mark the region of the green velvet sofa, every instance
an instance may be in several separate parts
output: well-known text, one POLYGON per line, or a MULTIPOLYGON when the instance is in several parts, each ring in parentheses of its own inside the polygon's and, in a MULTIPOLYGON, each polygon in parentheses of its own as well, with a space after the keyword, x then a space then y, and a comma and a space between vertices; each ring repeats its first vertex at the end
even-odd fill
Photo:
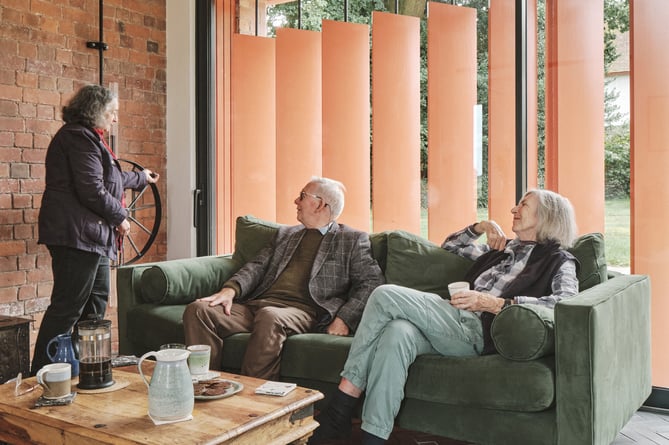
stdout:
MULTIPOLYGON (((469 358, 452 358, 435 355, 420 356, 411 367, 405 390, 405 400, 396 421, 399 427, 481 444, 559 444, 564 445, 609 444, 651 393, 650 350, 650 281, 645 275, 608 275, 606 266, 603 238, 599 233, 581 236, 572 250, 581 263, 579 295, 557 305, 554 312, 526 305, 512 305, 499 314, 492 325, 492 335, 499 354, 469 358)), ((270 240, 277 228, 275 224, 248 216, 237 219, 235 252, 229 255, 202 257, 120 267, 117 272, 118 316, 120 353, 139 355, 170 342, 183 342, 182 313, 188 301, 216 292, 223 282, 270 240)), ((470 263, 417 236, 400 230, 371 234, 374 255, 384 271, 387 282, 434 292, 448 298, 447 283, 461 279, 470 263)), ((315 334, 301 334, 290 337, 285 346, 281 366, 282 379, 322 391, 328 397, 336 387, 352 338, 315 334)), ((226 339, 222 366, 227 371, 238 372, 249 334, 237 334, 226 339)))

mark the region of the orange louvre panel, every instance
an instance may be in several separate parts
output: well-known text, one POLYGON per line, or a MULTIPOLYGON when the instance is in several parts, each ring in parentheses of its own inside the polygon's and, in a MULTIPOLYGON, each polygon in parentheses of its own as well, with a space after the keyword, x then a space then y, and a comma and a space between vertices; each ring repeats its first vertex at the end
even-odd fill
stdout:
POLYGON ((538 124, 537 69, 537 0, 526 0, 527 16, 527 110, 527 184, 528 188, 537 188, 538 184, 538 124))
POLYGON ((431 240, 438 243, 448 234, 474 222, 476 218, 476 172, 474 164, 474 107, 476 103, 476 81, 477 77, 476 56, 476 9, 430 2, 428 20, 428 216, 428 235, 431 240))
POLYGON ((347 188, 345 209, 339 220, 344 223, 365 231, 370 231, 370 136, 369 27, 365 25, 324 20, 322 24, 323 66, 323 175, 343 182, 347 188))
POLYGON ((516 201, 516 111, 515 32, 515 0, 491 0, 489 15, 489 119, 488 123, 489 137, 488 169, 489 181, 488 187, 489 207, 489 218, 496 221, 510 238, 514 236, 511 231, 512 219, 509 211, 516 201))
POLYGON ((215 230, 215 253, 223 253, 232 252, 234 245, 234 218, 231 212, 231 169, 230 108, 230 89, 231 41, 234 17, 234 2, 230 0, 216 0, 215 4, 216 12, 216 31, 215 90, 216 117, 215 134, 216 159, 215 178, 215 227, 209 229, 215 230))
POLYGON ((546 187, 554 190, 569 198, 575 207, 580 233, 604 232, 604 105, 603 18, 603 0, 547 0, 546 111, 546 187))
POLYGON ((296 211, 293 202, 302 188, 313 175, 322 175, 322 113, 321 34, 317 32, 283 28, 277 30, 276 47, 276 173, 276 214, 278 223, 296 224, 296 211))
POLYGON ((387 13, 373 12, 372 41, 372 113, 373 153, 372 157, 373 179, 372 193, 373 201, 373 230, 377 232, 395 229, 400 229, 420 234, 420 96, 419 91, 420 67, 419 19, 387 13))
POLYGON ((650 275, 652 287, 651 311, 652 355, 652 382, 654 386, 669 388, 669 356, 667 352, 667 340, 669 336, 669 326, 666 322, 669 315, 669 299, 665 297, 669 291, 669 278, 666 272, 666 260, 669 254, 669 240, 665 234, 666 222, 669 218, 669 182, 667 175, 669 168, 669 70, 669 54, 666 50, 667 36, 667 24, 669 20, 669 3, 664 0, 632 0, 630 4, 631 12, 631 130, 631 230, 632 242, 631 246, 632 272, 650 275))
MULTIPOLYGON (((275 117, 276 106, 275 99, 275 39, 235 34, 232 40, 232 74, 231 78, 232 102, 232 215, 237 216, 249 214, 272 221, 276 219, 276 140, 275 117)), ((290 201, 283 206, 290 209, 290 201)))

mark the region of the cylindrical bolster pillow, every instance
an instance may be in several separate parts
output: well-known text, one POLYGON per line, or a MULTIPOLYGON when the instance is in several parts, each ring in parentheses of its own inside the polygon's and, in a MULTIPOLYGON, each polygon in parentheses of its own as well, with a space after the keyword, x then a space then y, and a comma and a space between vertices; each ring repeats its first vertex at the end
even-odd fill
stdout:
POLYGON ((202 257, 183 260, 166 261, 145 270, 141 277, 141 291, 142 299, 147 303, 169 305, 186 304, 219 291, 224 282, 238 267, 230 258, 220 257, 202 257))
POLYGON ((521 361, 527 361, 553 354, 554 350, 554 310, 534 304, 518 304, 509 306, 503 310, 494 318, 491 328, 491 335, 496 348, 500 355, 510 360, 521 361))

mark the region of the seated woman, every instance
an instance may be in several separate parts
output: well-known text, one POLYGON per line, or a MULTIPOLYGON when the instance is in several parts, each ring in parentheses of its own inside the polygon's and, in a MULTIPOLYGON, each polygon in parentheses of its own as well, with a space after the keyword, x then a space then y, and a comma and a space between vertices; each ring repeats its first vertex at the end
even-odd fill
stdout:
POLYGON ((577 235, 573 208, 567 199, 556 193, 545 190, 530 190, 512 210, 514 239, 509 241, 495 221, 481 221, 447 237, 442 248, 475 261, 465 278, 473 290, 458 292, 446 301, 438 295, 394 285, 382 285, 372 292, 352 344, 338 389, 326 410, 316 417, 320 425, 310 440, 310 444, 323 443, 331 439, 345 439, 351 435, 351 419, 359 397, 366 390, 362 414, 362 445, 383 444, 390 435, 403 398, 408 369, 419 354, 440 354, 446 356, 474 356, 494 352, 490 334, 490 325, 495 315, 510 304, 537 304, 552 308, 562 299, 578 294, 577 260, 564 249, 570 246, 577 235), (484 233, 487 238, 486 244, 475 242, 484 233))

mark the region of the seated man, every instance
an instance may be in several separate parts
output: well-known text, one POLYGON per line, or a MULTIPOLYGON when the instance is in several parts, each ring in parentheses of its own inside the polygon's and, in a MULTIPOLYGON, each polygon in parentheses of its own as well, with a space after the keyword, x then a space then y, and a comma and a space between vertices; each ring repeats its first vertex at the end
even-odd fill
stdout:
POLYGON ((332 179, 314 177, 302 190, 296 199, 298 226, 280 227, 272 242, 227 281, 219 292, 189 304, 183 315, 186 344, 207 344, 211 346, 211 367, 216 370, 221 368, 224 337, 245 331, 251 333, 241 370, 242 374, 272 380, 279 379, 281 349, 288 335, 315 331, 345 336, 355 332, 370 292, 384 282, 382 271, 373 257, 368 234, 337 223, 336 218, 341 214, 344 204, 344 185, 332 179))

